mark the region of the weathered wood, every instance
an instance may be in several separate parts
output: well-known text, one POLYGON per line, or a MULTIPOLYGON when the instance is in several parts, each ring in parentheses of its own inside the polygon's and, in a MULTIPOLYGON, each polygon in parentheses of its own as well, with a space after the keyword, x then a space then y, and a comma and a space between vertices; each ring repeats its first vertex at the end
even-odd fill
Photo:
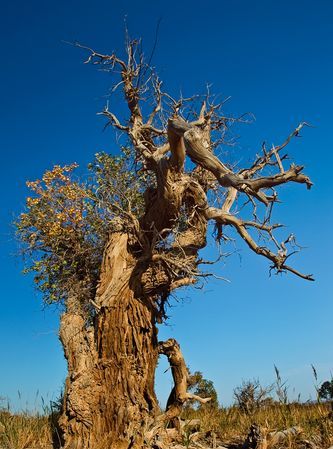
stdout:
POLYGON ((182 420, 180 420, 180 428, 183 429, 194 429, 199 430, 201 425, 201 420, 196 418, 192 418, 194 419, 182 420))
POLYGON ((252 424, 250 428, 250 430, 244 443, 242 448, 245 449, 267 449, 267 445, 266 430, 256 424, 252 424))
POLYGON ((174 382, 174 386, 167 402, 166 411, 163 417, 164 421, 171 421, 180 428, 180 424, 177 420, 182 410, 183 404, 188 400, 196 400, 202 403, 205 403, 211 400, 211 398, 202 398, 196 395, 187 392, 188 384, 188 378, 189 376, 187 367, 179 345, 175 339, 170 339, 164 342, 159 342, 158 349, 159 347, 159 353, 167 356, 171 369, 174 382))
POLYGON ((291 437, 295 437, 301 434, 303 430, 300 426, 294 426, 292 427, 281 431, 277 431, 268 433, 267 438, 269 445, 274 445, 278 443, 282 442, 291 437))
POLYGON ((68 363, 68 376, 65 397, 65 406, 60 425, 64 429, 65 449, 93 449, 103 443, 107 447, 126 448, 130 446, 134 448, 141 448, 145 438, 145 432, 150 419, 159 411, 154 389, 154 375, 158 357, 157 344, 157 333, 153 309, 147 306, 146 302, 135 297, 134 292, 130 286, 130 277, 133 271, 133 261, 131 255, 127 253, 127 237, 119 232, 111 235, 105 251, 101 279, 96 301, 100 309, 95 321, 95 338, 91 341, 87 340, 90 334, 83 318, 66 312, 62 317, 60 334, 68 363))
POLYGON ((279 431, 268 432, 267 429, 260 426, 256 424, 252 424, 248 435, 243 445, 243 449, 267 449, 267 447, 272 447, 277 444, 281 443, 290 438, 299 436, 302 432, 302 428, 298 426, 294 426, 285 430, 279 431))

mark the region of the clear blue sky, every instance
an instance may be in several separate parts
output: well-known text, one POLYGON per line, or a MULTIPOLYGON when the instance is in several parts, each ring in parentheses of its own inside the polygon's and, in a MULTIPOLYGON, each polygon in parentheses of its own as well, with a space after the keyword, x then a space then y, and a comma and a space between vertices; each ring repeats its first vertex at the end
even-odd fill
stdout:
MULTIPOLYGON (((1 229, 1 252, 0 395, 9 397, 15 406, 33 406, 37 389, 45 399, 56 397, 65 377, 65 364, 57 337, 58 310, 44 310, 30 279, 21 275, 22 264, 18 256, 11 221, 24 208, 25 180, 38 178, 45 169, 53 165, 76 161, 84 167, 97 150, 116 151, 110 131, 102 133, 103 121, 94 114, 103 106, 103 96, 110 84, 110 78, 81 63, 84 55, 78 50, 61 42, 77 40, 106 52, 122 48, 125 15, 132 36, 143 36, 147 53, 152 48, 157 20, 162 17, 157 47, 153 62, 168 87, 175 92, 181 89, 185 95, 203 91, 206 83, 213 83, 213 92, 232 97, 228 112, 254 112, 256 123, 240 130, 241 137, 234 153, 237 159, 247 162, 251 151, 255 152, 263 140, 277 144, 303 119, 316 126, 305 130, 302 137, 291 144, 289 151, 296 161, 304 164, 315 185, 311 192, 298 185, 283 189, 281 205, 275 215, 278 222, 282 220, 306 248, 293 263, 305 272, 313 272, 317 282, 310 283, 291 276, 268 278, 268 263, 249 253, 243 245, 239 245, 241 257, 231 257, 218 271, 231 280, 230 284, 213 281, 201 292, 189 290, 183 294, 184 300, 170 310, 170 325, 160 330, 160 338, 175 337, 180 342, 189 365, 215 382, 221 403, 228 404, 232 399, 232 391, 242 380, 257 377, 265 384, 274 380, 273 363, 277 365, 290 386, 291 395, 301 393, 305 400, 314 392, 310 364, 316 365, 320 380, 326 380, 333 369, 332 330, 332 189, 331 172, 333 164, 332 136, 333 44, 333 4, 330 0, 230 1, 126 1, 34 1, 26 2, 14 0, 2 5, 1 24, 1 69, 0 73, 1 107, 0 133, 2 174, 1 178, 2 206, 0 211, 1 229), (17 397, 17 389, 23 392, 21 402, 17 397)), ((162 360, 157 379, 158 396, 164 401, 170 389, 170 375, 162 373, 167 364, 162 360)))

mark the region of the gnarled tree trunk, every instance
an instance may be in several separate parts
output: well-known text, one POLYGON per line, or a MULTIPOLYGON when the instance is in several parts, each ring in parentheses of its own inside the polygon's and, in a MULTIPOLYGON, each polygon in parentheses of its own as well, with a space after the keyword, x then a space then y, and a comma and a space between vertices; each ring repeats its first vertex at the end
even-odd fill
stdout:
POLYGON ((156 324, 165 318, 164 310, 170 292, 179 287, 194 284, 201 276, 208 277, 210 273, 204 273, 198 268, 204 261, 199 258, 199 251, 205 247, 208 223, 212 221, 216 226, 218 240, 229 239, 224 233, 225 228, 232 228, 252 251, 271 261, 270 269, 279 273, 289 271, 304 279, 313 280, 313 276, 300 273, 286 263, 289 257, 287 245, 296 243, 293 234, 280 243, 272 232, 282 225, 270 223, 272 207, 277 200, 276 187, 291 182, 312 185, 310 179, 302 173, 303 166, 292 165, 285 170, 281 161, 287 157, 278 155, 307 123, 301 123, 282 144, 267 151, 265 147, 250 167, 239 170, 236 164, 233 169, 214 154, 214 145, 222 140, 229 123, 236 121, 220 114, 218 105, 204 101, 199 113, 189 112, 190 121, 182 118, 182 110, 191 99, 175 100, 161 91, 161 81, 150 74, 140 55, 137 63, 138 41, 128 42, 127 61, 118 58, 116 54, 104 55, 87 48, 90 53, 88 60, 110 71, 119 71, 121 80, 114 88, 121 86, 129 111, 129 118, 124 124, 106 107, 102 113, 113 127, 128 136, 133 154, 133 161, 147 177, 138 191, 146 205, 133 212, 132 203, 123 190, 126 183, 120 183, 113 196, 114 204, 107 203, 107 210, 113 210, 115 221, 119 220, 119 230, 112 233, 106 246, 96 296, 91 302, 96 311, 87 318, 79 306, 81 300, 73 294, 67 302, 67 309, 61 320, 60 336, 68 363, 68 374, 61 425, 63 429, 66 449, 111 449, 141 448, 145 446, 145 436, 151 439, 168 419, 175 422, 185 401, 189 399, 201 399, 187 393, 187 370, 178 344, 172 339, 158 344, 156 324), (166 355, 172 369, 175 385, 165 414, 156 418, 158 408, 154 390, 154 375, 159 353, 166 355), (257 204, 265 205, 268 209, 261 221, 257 214, 257 204), (252 204, 252 214, 243 219, 240 214, 247 204, 252 204), (149 115, 144 114, 150 99, 147 89, 155 100, 149 115), (196 167, 191 169, 184 163, 188 157, 196 167), (221 137, 213 144, 212 139, 218 131, 221 137))
POLYGON ((155 323, 154 311, 149 302, 149 298, 135 297, 135 262, 127 250, 127 234, 115 233, 111 237, 105 251, 100 283, 95 300, 97 310, 94 325, 87 327, 83 317, 68 310, 62 317, 60 334, 68 364, 68 375, 65 394, 64 411, 61 420, 61 425, 64 431, 65 447, 74 449, 91 448, 139 448, 143 447, 145 430, 151 425, 158 410, 157 402, 154 391, 154 377, 158 355, 157 331, 155 323))

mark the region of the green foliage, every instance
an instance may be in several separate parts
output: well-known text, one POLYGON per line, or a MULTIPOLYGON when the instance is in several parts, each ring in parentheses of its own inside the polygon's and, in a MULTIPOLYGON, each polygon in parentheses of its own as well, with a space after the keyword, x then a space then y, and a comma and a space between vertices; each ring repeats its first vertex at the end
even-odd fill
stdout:
POLYGON ((190 374, 188 384, 188 390, 192 393, 203 398, 211 397, 211 399, 208 403, 204 404, 200 404, 199 408, 200 407, 209 408, 214 408, 214 409, 218 408, 218 402, 217 393, 214 386, 213 382, 204 378, 202 372, 197 371, 192 374, 190 374))
POLYGON ((333 400, 333 378, 331 381, 327 381, 323 382, 318 391, 319 398, 329 400, 333 400))
POLYGON ((34 273, 34 280, 46 303, 62 302, 71 293, 80 294, 83 305, 88 303, 96 288, 104 246, 108 233, 128 225, 128 211, 137 216, 143 213, 144 205, 143 193, 148 180, 144 174, 137 173, 129 163, 132 158, 129 150, 123 148, 122 155, 115 157, 102 152, 95 155, 95 160, 88 166, 89 172, 88 181, 84 182, 76 179, 73 172, 77 168, 77 164, 61 167, 57 165, 44 173, 42 179, 26 183, 32 194, 26 200, 26 211, 20 215, 16 223, 17 234, 21 244, 26 264, 24 273, 34 273))
POLYGON ((95 154, 95 160, 87 166, 93 176, 91 177, 92 188, 99 211, 99 217, 110 221, 110 215, 113 217, 117 216, 126 219, 126 214, 129 212, 137 217, 141 216, 144 210, 144 192, 147 186, 153 184, 153 181, 146 171, 141 168, 137 169, 133 162, 133 156, 130 149, 123 147, 121 156, 114 157, 103 152, 95 154))

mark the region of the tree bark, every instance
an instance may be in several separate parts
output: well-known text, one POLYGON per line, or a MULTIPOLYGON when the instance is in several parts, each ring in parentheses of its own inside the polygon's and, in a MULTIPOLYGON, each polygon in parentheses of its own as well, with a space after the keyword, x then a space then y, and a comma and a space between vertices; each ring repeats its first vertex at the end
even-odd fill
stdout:
POLYGON ((65 448, 71 449, 124 448, 142 448, 144 444, 144 436, 147 429, 153 422, 158 410, 157 400, 154 391, 154 378, 158 355, 157 329, 155 323, 155 312, 148 297, 137 297, 135 288, 136 282, 135 261, 127 250, 127 234, 115 233, 111 237, 105 251, 100 282, 94 302, 97 311, 93 326, 87 326, 83 318, 69 310, 62 316, 60 335, 68 365, 68 374, 61 425, 64 434, 65 448))

